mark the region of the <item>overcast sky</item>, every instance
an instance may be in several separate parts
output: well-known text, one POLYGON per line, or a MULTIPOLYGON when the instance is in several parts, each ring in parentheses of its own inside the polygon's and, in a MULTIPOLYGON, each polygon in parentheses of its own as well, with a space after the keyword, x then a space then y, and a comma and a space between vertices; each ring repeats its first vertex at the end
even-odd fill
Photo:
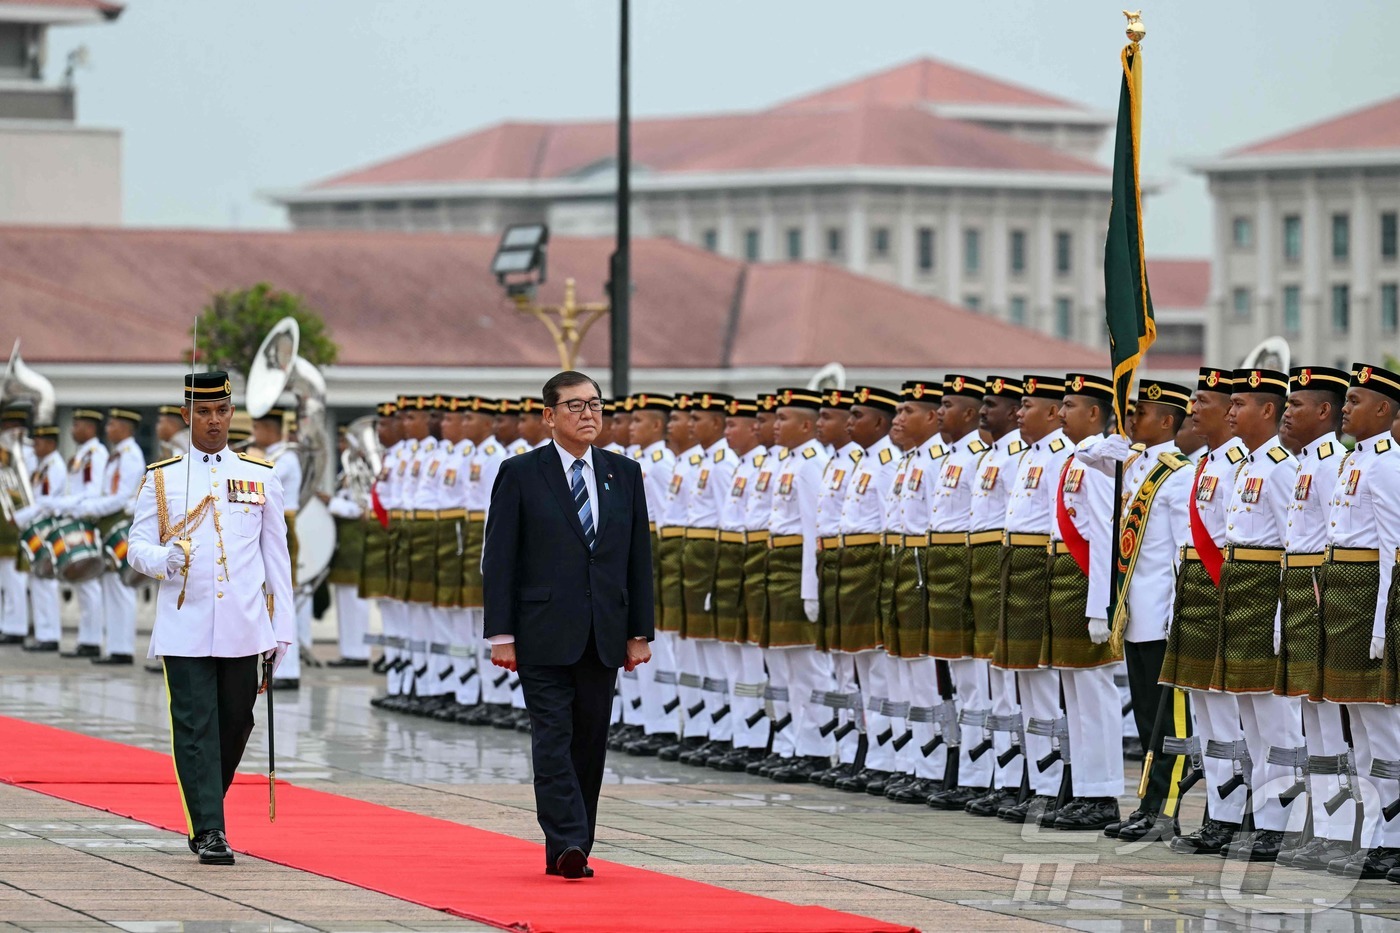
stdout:
MULTIPOLYGON (((258 193, 299 185, 503 120, 607 117, 616 111, 616 0, 133 0, 114 24, 52 31, 50 78, 59 76, 68 49, 87 43, 93 64, 78 76, 80 122, 124 129, 125 219, 129 225, 279 227, 284 215, 258 193)), ((1105 110, 1116 108, 1124 3, 1083 0, 842 0, 633 0, 633 108, 637 116, 752 109, 921 56, 933 56, 1105 110)), ((1152 256, 1206 255, 1210 247, 1209 206, 1203 183, 1180 166, 1181 159, 1219 152, 1400 93, 1400 69, 1394 65, 1400 6, 1395 0, 1347 0, 1341 3, 1174 0, 1145 7, 1143 171, 1169 187, 1149 203, 1146 242, 1152 256)))

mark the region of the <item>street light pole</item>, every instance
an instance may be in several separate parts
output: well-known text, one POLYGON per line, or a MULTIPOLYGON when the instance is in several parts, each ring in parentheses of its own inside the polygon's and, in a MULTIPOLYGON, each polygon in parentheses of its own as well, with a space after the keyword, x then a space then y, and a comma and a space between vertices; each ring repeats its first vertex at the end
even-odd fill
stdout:
POLYGON ((620 0, 619 93, 616 217, 616 245, 611 264, 610 292, 611 306, 610 334, 611 364, 611 391, 613 396, 620 397, 630 393, 630 161, 630 0, 620 0))

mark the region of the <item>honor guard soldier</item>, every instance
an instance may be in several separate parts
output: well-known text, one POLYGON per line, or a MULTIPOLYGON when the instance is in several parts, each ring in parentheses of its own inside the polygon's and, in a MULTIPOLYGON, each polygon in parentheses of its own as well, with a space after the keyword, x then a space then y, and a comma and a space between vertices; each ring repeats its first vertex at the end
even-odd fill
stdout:
MULTIPOLYGON (((676 402, 669 396, 644 393, 635 396, 632 406, 630 436, 638 448, 634 455, 641 468, 652 536, 655 611, 657 620, 661 619, 661 545, 659 525, 676 461, 675 455, 666 444, 666 426, 676 402)), ((677 744, 677 672, 673 642, 669 635, 658 630, 652 643, 653 661, 641 667, 639 686, 643 717, 643 735, 624 746, 629 755, 646 757, 655 756, 661 748, 677 744)))
POLYGON ((612 400, 603 400, 603 408, 601 415, 598 433, 595 437, 593 445, 610 452, 621 453, 621 448, 614 440, 612 434, 614 417, 616 412, 616 403, 612 400))
POLYGON ((692 439, 700 450, 689 491, 682 567, 685 619, 677 646, 677 658, 683 683, 698 678, 701 698, 682 704, 683 733, 688 736, 704 732, 707 742, 678 756, 682 763, 706 766, 711 756, 722 758, 732 752, 732 718, 727 712, 729 686, 724 649, 716 639, 715 580, 720 515, 740 460, 729 449, 724 437, 726 412, 733 396, 708 392, 692 394, 689 410, 692 439))
MULTIPOLYGON (((57 426, 44 425, 34 428, 33 437, 37 466, 30 478, 35 502, 26 510, 21 510, 17 524, 23 529, 52 513, 56 503, 66 495, 68 477, 66 465, 58 450, 59 430, 57 426)), ((25 651, 58 652, 61 636, 59 581, 53 575, 45 579, 31 573, 29 583, 29 598, 34 624, 34 641, 23 646, 25 651)))
POLYGON ((433 403, 432 397, 423 395, 399 396, 396 416, 403 431, 405 446, 400 464, 399 480, 393 492, 394 506, 389 513, 394 536, 391 594, 398 604, 403 642, 399 699, 391 708, 403 712, 415 712, 422 700, 417 688, 428 674, 427 642, 423 632, 424 622, 420 608, 423 589, 431 585, 425 575, 424 561, 432 561, 434 555, 423 553, 435 543, 425 539, 424 529, 418 526, 415 518, 418 486, 424 474, 431 436, 429 413, 433 403))
MULTIPOLYGON (((623 751, 629 743, 644 737, 645 717, 641 696, 641 681, 651 673, 635 669, 622 672, 618 680, 613 713, 614 726, 608 744, 610 750, 623 751)), ((614 398, 612 413, 603 417, 608 421, 614 446, 613 451, 635 461, 637 450, 630 439, 631 417, 634 396, 614 398)), ((653 563, 653 586, 655 582, 655 564, 653 563)))
MULTIPOLYGON (((29 619, 29 596, 26 589, 25 576, 19 567, 20 536, 27 528, 27 523, 12 521, 0 514, 0 644, 22 644, 28 631, 29 619)), ((15 431, 22 439, 30 415, 27 409, 14 408, 0 413, 0 431, 15 431)), ((26 443, 24 447, 27 472, 32 476, 38 458, 26 443)), ((19 503, 12 500, 10 504, 11 512, 20 508, 19 503)))
MULTIPOLYGON (((851 440, 848 429, 852 395, 837 388, 822 390, 822 406, 817 418, 817 439, 830 458, 824 469, 817 501, 817 570, 821 607, 816 633, 816 646, 827 666, 831 668, 828 634, 839 638, 840 525, 849 481, 864 455, 863 448, 851 440)), ((833 668, 827 683, 816 686, 812 697, 814 715, 830 713, 822 726, 823 736, 838 730, 842 715, 857 697, 853 680, 848 690, 836 690, 833 668)), ((855 744, 847 741, 844 748, 838 748, 838 766, 854 764, 855 744)), ((831 777, 832 768, 823 768, 809 777, 818 783, 831 777)), ((837 777, 849 776, 847 771, 837 777)))
POLYGON ((880 600, 881 565, 886 551, 882 535, 888 526, 885 491, 893 484, 901 454, 888 436, 899 402, 898 392, 870 386, 857 386, 853 393, 848 433, 862 453, 848 480, 839 525, 839 565, 834 627, 827 627, 826 636, 836 674, 836 693, 844 700, 843 721, 836 731, 839 766, 820 781, 833 788, 838 780, 852 777, 864 747, 864 766, 887 773, 895 769, 896 753, 893 740, 880 745, 870 743, 863 712, 873 704, 888 704, 894 663, 885 652, 882 637, 883 612, 880 600))
MULTIPOLYGON (((875 764, 887 762, 889 753, 894 755, 893 771, 885 772, 869 764, 850 778, 836 780, 837 789, 883 796, 904 787, 926 796, 939 788, 947 755, 936 755, 935 724, 944 739, 956 730, 950 684, 946 684, 949 702, 941 703, 936 662, 928 656, 928 608, 924 569, 932 490, 939 466, 948 450, 936 441, 941 421, 942 380, 904 382, 900 402, 891 430, 893 441, 905 448, 905 455, 897 460, 894 480, 886 495, 886 528, 881 578, 882 636, 893 674, 888 680, 889 700, 875 709, 866 703, 867 742, 875 749, 875 764)), ((948 745, 959 747, 956 738, 948 745)))
POLYGON ((1042 663, 1059 672, 1071 755, 1071 801, 1041 824, 1064 830, 1101 830, 1121 820, 1117 799, 1124 786, 1122 716, 1114 672, 1122 657, 1121 646, 1110 643, 1110 592, 1116 541, 1113 531, 1113 484, 1109 477, 1079 461, 1078 450, 1103 440, 1111 418, 1114 389, 1111 380, 1073 372, 1065 377, 1065 393, 1061 414, 1064 433, 1074 450, 1059 471, 1053 503, 1048 619, 1042 646, 1042 663))
MULTIPOLYGON (((1134 414, 1130 420, 1133 445, 1114 433, 1094 447, 1081 447, 1074 459, 1109 476, 1123 462, 1122 521, 1115 548, 1119 567, 1119 598, 1112 622, 1113 640, 1122 641, 1132 706, 1138 734, 1147 742, 1153 733, 1161 701, 1171 704, 1163 733, 1179 743, 1190 739, 1192 724, 1185 691, 1158 686, 1174 598, 1179 544, 1189 533, 1187 511, 1193 476, 1192 464, 1176 448, 1175 441, 1191 398, 1190 388, 1157 380, 1142 380, 1139 385, 1134 414)), ((1177 834, 1178 783, 1186 759, 1153 748, 1154 755, 1139 807, 1122 820, 1104 826, 1105 835, 1131 842, 1149 837, 1169 840, 1177 834)))
MULTIPOLYGON (((440 565, 440 549, 447 517, 462 512, 449 497, 456 490, 443 484, 446 449, 440 438, 442 412, 448 406, 445 397, 436 394, 428 400, 429 435, 423 439, 420 448, 422 468, 415 485, 411 503, 412 513, 408 519, 413 551, 409 591, 409 615, 413 641, 423 644, 422 662, 415 672, 416 704, 408 711, 429 717, 456 701, 455 689, 446 681, 453 663, 448 653, 450 635, 447 607, 454 602, 461 579, 460 569, 451 581, 445 580, 440 565)), ((453 551, 456 545, 455 528, 451 528, 453 551)))
POLYGON ((1339 705, 1319 699, 1319 664, 1322 656, 1322 619, 1317 595, 1329 534, 1330 509, 1340 468, 1348 453, 1339 435, 1350 373, 1325 367, 1297 367, 1290 370, 1290 389, 1281 424, 1280 439, 1297 456, 1298 464, 1289 503, 1283 569, 1274 692, 1277 696, 1300 698, 1306 763, 1307 802, 1311 818, 1311 838, 1296 847, 1280 850, 1277 863, 1301 869, 1325 869, 1331 861, 1349 856, 1353 852, 1350 810, 1337 820, 1327 812, 1326 803, 1336 797, 1341 787, 1341 775, 1347 774, 1348 748, 1339 705))
POLYGON ((1245 780, 1251 800, 1254 834, 1242 834, 1221 849, 1222 856, 1274 862, 1281 848, 1294 798, 1282 799, 1291 778, 1307 766, 1301 726, 1300 701, 1274 695, 1280 580, 1289 509, 1297 474, 1297 461, 1279 441, 1278 431, 1288 390, 1288 374, 1272 370, 1254 368, 1235 370, 1229 420, 1232 432, 1244 443, 1248 454, 1228 496, 1226 544, 1220 578, 1221 612, 1212 688, 1236 695, 1247 752, 1245 780))
MULTIPOLYGON (((71 437, 78 447, 69 463, 68 496, 55 504, 55 512, 70 515, 82 500, 102 494, 102 484, 110 455, 98 435, 104 420, 103 412, 88 408, 77 408, 72 413, 71 437)), ((73 651, 61 653, 63 657, 78 657, 95 658, 100 656, 104 629, 104 607, 101 578, 95 578, 72 585, 79 602, 79 621, 77 645, 73 651)))
POLYGON ((519 418, 521 439, 527 442, 531 449, 537 449, 547 444, 552 439, 550 429, 544 422, 542 414, 544 408, 542 399, 535 397, 527 397, 520 400, 520 414, 519 418))
MULTIPOLYGON (((397 402, 385 402, 376 406, 375 432, 382 451, 380 471, 372 483, 365 514, 365 539, 358 594, 361 599, 374 602, 380 613, 382 631, 378 637, 366 636, 382 647, 381 660, 375 664, 375 672, 386 673, 391 680, 397 675, 391 669, 397 664, 398 656, 396 620, 391 611, 387 611, 391 560, 389 519, 384 499, 396 465, 398 445, 402 442, 396 415, 397 402)), ((370 700, 376 706, 383 702, 382 696, 370 700)))
MULTIPOLYGON (((445 698, 432 715, 439 721, 463 722, 474 712, 480 697, 480 680, 477 645, 473 639, 471 617, 463 596, 466 577, 465 556, 468 524, 466 463, 474 447, 467 437, 466 413, 471 399, 463 397, 443 397, 437 480, 439 486, 437 556, 437 585, 433 607, 440 616, 441 649, 444 656, 437 673, 441 693, 445 698)), ((515 416, 509 416, 506 421, 508 434, 515 416)), ((498 414, 497 425, 502 423, 498 414)))
POLYGON ((1198 463, 1189 504, 1189 538, 1181 543, 1185 548, 1183 565, 1179 573, 1173 623, 1170 628, 1160 681, 1190 691, 1197 733, 1192 748, 1201 743, 1208 800, 1206 820, 1197 832, 1171 840, 1172 851, 1216 855, 1240 828, 1247 793, 1241 782, 1231 780, 1237 768, 1243 768, 1246 755, 1236 696, 1211 690, 1218 648, 1220 595, 1218 585, 1226 540, 1229 498, 1237 475, 1243 470, 1248 453, 1243 442, 1233 435, 1227 420, 1233 388, 1233 370, 1201 368, 1191 414, 1194 430, 1207 441, 1209 451, 1198 463))
MULTIPOLYGON (((481 550, 492 488, 506 452, 493 434, 495 416, 500 406, 494 399, 473 396, 466 421, 467 438, 473 442, 473 451, 466 461, 467 508, 470 531, 463 557, 466 580, 463 589, 463 602, 473 616, 473 639, 478 648, 478 675, 481 679, 483 708, 469 721, 473 724, 487 724, 511 730, 526 721, 516 673, 509 671, 498 671, 490 662, 490 647, 480 633, 483 623, 480 575, 481 550)), ((522 431, 526 421, 522 410, 522 431)), ((531 404, 531 414, 538 417, 531 404)))
POLYGON ((193 441, 190 455, 152 464, 140 484, 128 554, 132 567, 159 581, 149 656, 163 659, 169 707, 173 756, 191 850, 206 864, 233 864, 234 857, 225 835, 224 796, 232 782, 254 724, 253 707, 257 696, 296 637, 282 487, 270 462, 230 451, 225 440, 233 410, 227 373, 210 371, 185 377, 185 402, 193 441))
POLYGON ((980 439, 979 422, 986 387, 981 379, 952 373, 944 379, 941 435, 947 454, 942 459, 931 491, 929 538, 925 555, 929 624, 929 655, 946 662, 957 694, 960 732, 960 757, 957 784, 926 796, 929 807, 962 811, 969 802, 988 795, 995 761, 985 740, 991 695, 985 665, 974 658, 975 629, 969 586, 970 571, 969 533, 973 490, 977 483, 977 467, 990 446, 980 439))
POLYGON ((514 456, 529 450, 531 446, 521 438, 519 420, 521 405, 520 401, 509 399, 498 399, 498 410, 493 425, 493 433, 506 452, 507 457, 514 456))
POLYGON ((167 405, 158 407, 156 434, 161 446, 161 451, 166 457, 183 455, 189 451, 189 433, 178 406, 167 405))
MULTIPOLYGON (((773 691, 787 690, 787 729, 793 730, 793 754, 790 760, 768 770, 766 776, 780 782, 806 782, 812 772, 828 767, 835 741, 820 732, 826 720, 811 702, 813 690, 828 688, 830 664, 816 649, 820 591, 816 569, 817 547, 817 499, 827 458, 816 436, 816 420, 823 401, 815 390, 792 388, 779 390, 779 407, 775 427, 777 441, 788 453, 777 465, 766 570, 767 609, 763 645, 773 691)), ((781 717, 772 727, 779 732, 781 717)))
POLYGON ((681 737, 676 745, 664 747, 657 754, 663 760, 678 761, 680 754, 700 748, 708 738, 708 728, 703 715, 703 682, 695 672, 690 647, 682 644, 687 604, 684 582, 684 558, 689 507, 699 469, 704 461, 704 447, 694 441, 690 415, 691 395, 681 394, 677 399, 668 421, 668 442, 677 457, 661 515, 660 544, 662 591, 662 613, 658 626, 657 642, 669 637, 677 666, 678 690, 678 718, 681 724, 681 737))
MULTIPOLYGON (((141 414, 128 409, 114 408, 109 411, 105 432, 112 447, 103 474, 100 488, 72 505, 68 514, 95 523, 99 541, 106 541, 109 535, 130 523, 133 503, 144 472, 145 461, 133 434, 141 422, 141 414)), ((122 582, 119 573, 109 568, 100 579, 102 598, 102 616, 107 656, 91 658, 93 663, 128 665, 133 663, 136 621, 136 590, 122 582)))
POLYGON ((993 739, 993 778, 987 796, 969 801, 964 809, 972 815, 989 817, 1017 802, 1024 772, 1021 711, 1017 698, 1014 672, 990 666, 996 640, 1001 601, 1000 557, 1007 498, 1022 454, 1027 448, 1017 427, 1017 417, 1024 392, 1022 378, 990 375, 986 379, 978 426, 990 446, 980 454, 976 466, 976 481, 971 491, 971 519, 968 536, 970 566, 969 589, 974 627, 972 656, 984 671, 977 676, 989 686, 991 693, 983 698, 982 707, 988 709, 987 730, 993 739))
MULTIPOLYGON (((761 393, 756 398, 756 429, 759 445, 767 451, 754 460, 755 474, 745 493, 747 499, 744 576, 744 598, 746 613, 746 651, 758 651, 760 664, 765 666, 762 645, 766 636, 767 600, 767 565, 773 497, 777 486, 776 476, 780 467, 787 459, 787 451, 777 443, 775 427, 779 404, 777 393, 761 393)), ((760 695, 764 722, 753 719, 760 710, 745 715, 745 720, 754 723, 768 738, 769 754, 747 764, 744 770, 751 774, 760 775, 770 768, 784 765, 793 755, 796 745, 793 732, 786 727, 792 722, 787 709, 787 690, 777 691, 766 674, 760 695), (772 718, 767 717, 770 705, 775 714, 772 718)))
POLYGON ((998 811, 998 816, 1012 822, 1039 822, 1053 817, 1063 775, 1062 745, 1068 734, 1059 699, 1059 673, 1041 667, 1041 648, 1049 616, 1047 550, 1049 544, 1058 480, 1072 449, 1061 428, 1060 410, 1065 390, 1063 377, 1028 375, 1023 384, 1023 398, 1018 422, 1022 440, 1029 446, 1022 456, 1008 496, 1001 555, 1003 588, 1001 617, 992 665, 1016 673, 1022 708, 1024 744, 1031 798, 998 811))
MULTIPOLYGON (((369 602, 359 596, 361 570, 363 566, 366 532, 366 490, 357 489, 350 474, 342 471, 333 497, 320 494, 334 520, 336 541, 326 580, 334 604, 339 638, 340 657, 327 663, 333 667, 368 667, 368 646, 365 640, 368 629, 369 602)), ((338 444, 342 455, 347 447, 346 425, 338 427, 338 444)))
POLYGON ((253 443, 273 465, 285 494, 284 503, 286 511, 285 520, 292 566, 292 580, 298 636, 297 649, 280 667, 281 676, 272 685, 272 689, 298 689, 303 651, 311 658, 311 594, 298 586, 297 571, 299 548, 296 531, 296 516, 300 506, 300 490, 302 483, 302 466, 296 446, 285 439, 285 426, 289 411, 282 407, 274 407, 253 421, 253 443))
POLYGON ((626 456, 636 459, 636 455, 640 448, 635 442, 631 436, 632 413, 635 406, 635 395, 615 400, 616 406, 613 423, 613 430, 614 438, 622 447, 626 456))
MULTIPOLYGON (((381 406, 377 430, 382 442, 393 441, 386 447, 380 479, 375 490, 386 525, 387 541, 386 548, 387 570, 385 577, 384 595, 379 604, 384 630, 386 669, 386 694, 371 700, 371 705, 387 709, 396 709, 406 698, 407 688, 412 682, 410 671, 412 661, 408 643, 409 628, 405 600, 407 580, 406 567, 401 568, 400 555, 408 556, 403 540, 403 491, 408 479, 415 442, 406 436, 401 412, 407 403, 407 396, 399 395, 391 405, 381 406)), ((371 568, 366 566, 367 577, 371 568)))
MULTIPOLYGON (((1347 777, 1354 787, 1358 774, 1375 792, 1363 795, 1362 809, 1387 808, 1398 796, 1396 777, 1400 774, 1400 737, 1394 704, 1396 639, 1387 637, 1387 605, 1400 535, 1400 461, 1391 428, 1400 405, 1400 374, 1363 363, 1354 363, 1343 413, 1342 431, 1357 439, 1354 449, 1342 462, 1331 502, 1328 545, 1321 576, 1323 654, 1317 695, 1328 702, 1345 705, 1354 751, 1355 772, 1347 777)), ((1357 852, 1328 864, 1328 872, 1354 878, 1386 878, 1400 860, 1400 816, 1386 820, 1387 812, 1365 812, 1357 852)))
POLYGON ((756 400, 737 398, 728 404, 724 437, 730 454, 738 460, 720 516, 720 539, 715 583, 717 640, 724 657, 724 668, 729 681, 726 719, 732 722, 732 751, 727 755, 710 758, 709 767, 726 772, 739 772, 765 757, 769 736, 769 724, 762 706, 766 681, 762 649, 749 642, 749 627, 761 627, 762 617, 750 618, 751 590, 763 591, 761 567, 751 575, 748 569, 750 550, 767 544, 767 519, 752 509, 754 499, 768 497, 756 491, 759 476, 769 462, 768 449, 759 442, 756 400))

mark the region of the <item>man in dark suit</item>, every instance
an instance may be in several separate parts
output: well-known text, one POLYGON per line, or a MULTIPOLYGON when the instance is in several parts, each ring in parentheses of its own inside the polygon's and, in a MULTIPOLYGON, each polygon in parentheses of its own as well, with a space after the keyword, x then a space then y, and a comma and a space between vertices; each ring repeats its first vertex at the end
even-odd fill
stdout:
POLYGON ((601 426, 603 403, 598 385, 583 373, 568 371, 555 376, 543 387, 544 419, 553 432, 553 442, 503 462, 495 482, 487 518, 483 559, 485 635, 492 644, 492 664, 518 672, 531 722, 537 816, 546 838, 546 873, 574 879, 593 876, 586 862, 592 847, 617 667, 632 669, 649 660, 654 625, 650 534, 642 474, 635 460, 591 446, 601 426))

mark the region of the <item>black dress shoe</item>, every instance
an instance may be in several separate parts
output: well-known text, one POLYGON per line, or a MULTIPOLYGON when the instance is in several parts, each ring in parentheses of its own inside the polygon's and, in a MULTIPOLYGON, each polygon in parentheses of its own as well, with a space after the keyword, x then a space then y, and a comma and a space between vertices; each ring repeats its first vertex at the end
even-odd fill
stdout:
POLYGON ((1107 797, 1084 799, 1079 807, 1069 808, 1057 815, 1054 825, 1054 829, 1069 831, 1100 831, 1110 824, 1122 821, 1117 798, 1107 797))
POLYGON ((489 726, 499 714, 501 705, 497 704, 482 703, 475 707, 463 721, 460 717, 457 721, 467 725, 478 726, 489 726))
POLYGON ((639 757, 655 757, 661 748, 674 744, 677 740, 674 733, 657 733, 650 735, 646 735, 627 745, 625 749, 628 755, 639 757))
POLYGON ((793 760, 776 753, 773 753, 756 763, 746 767, 746 772, 767 778, 774 769, 785 767, 793 760))
POLYGON ((431 718, 444 722, 455 722, 458 714, 462 711, 463 707, 453 697, 441 705, 431 714, 431 718))
POLYGON ((69 658, 93 658, 98 657, 102 654, 99 645, 78 644, 73 651, 62 652, 60 657, 69 658))
POLYGON ((196 853, 201 864, 219 865, 234 865, 234 856, 227 843, 224 832, 220 830, 207 830, 196 835, 193 842, 196 853))
POLYGON ((1340 840, 1321 838, 1317 838, 1293 853, 1288 860, 1288 867, 1304 870, 1326 870, 1332 861, 1346 858, 1354 851, 1350 840, 1340 840))
POLYGON ((866 768, 854 771, 845 777, 837 778, 831 786, 836 789, 848 792, 860 793, 864 792, 869 782, 877 778, 885 779, 889 772, 866 768))
POLYGON ((57 652, 59 649, 59 643, 55 641, 37 641, 24 645, 23 650, 31 652, 57 652))
POLYGON ((1174 838, 1170 845, 1171 850, 1180 854, 1218 854, 1221 847, 1230 841, 1240 828, 1240 824, 1207 819, 1199 829, 1191 834, 1174 838))
POLYGON ((1121 841, 1130 842, 1146 839, 1150 841, 1159 840, 1169 842, 1181 833, 1179 823, 1176 818, 1166 819, 1154 811, 1145 811, 1136 818, 1123 821, 1116 837, 1121 841))
POLYGON ((21 635, 7 634, 0 634, 0 645, 22 645, 25 640, 25 636, 21 635))
POLYGON ((133 655, 119 653, 93 658, 91 659, 91 663, 99 665, 110 665, 129 666, 133 664, 133 655))
POLYGON ((300 685, 299 678, 274 678, 271 683, 271 689, 276 690, 298 690, 300 685))
POLYGON ((712 769, 727 773, 743 773, 751 762, 762 760, 766 753, 762 748, 739 748, 722 757, 710 759, 708 766, 712 769))
POLYGON ((326 662, 326 667, 341 668, 365 668, 369 666, 369 662, 367 659, 347 658, 343 657, 326 662))
POLYGON ((1329 863, 1328 872, 1335 875, 1366 880, 1386 878, 1390 871, 1400 866, 1400 848, 1378 847, 1368 851, 1362 849, 1350 857, 1329 863))
POLYGON ((709 740, 697 747, 681 752, 678 758, 679 763, 692 766, 705 767, 711 756, 727 754, 733 748, 727 743, 709 740))
POLYGON ((576 846, 572 846, 565 849, 556 860, 555 865, 558 874, 568 880, 576 880, 593 876, 587 865, 587 856, 582 849, 576 846))
POLYGON ((871 772, 872 776, 867 779, 865 786, 865 792, 873 796, 883 796, 891 784, 902 783, 913 779, 913 775, 908 775, 901 772, 871 772))
POLYGON ((1136 737, 1125 737, 1123 741, 1123 752, 1124 758, 1128 760, 1139 761, 1144 760, 1145 754, 1144 747, 1142 741, 1136 737))
POLYGON ((626 745, 642 736, 641 726, 619 725, 619 727, 611 730, 606 744, 609 751, 625 751, 626 745))
MULTIPOLYGON (((560 876, 561 872, 555 866, 547 866, 544 873, 548 876, 560 876)), ((594 869, 589 866, 585 866, 581 877, 586 879, 594 877, 594 869)))
POLYGON ((926 804, 934 809, 962 811, 970 801, 986 794, 989 788, 983 787, 977 788, 965 786, 959 786, 930 794, 926 799, 926 804))
POLYGON ((1140 809, 1136 809, 1125 818, 1117 822, 1110 824, 1104 828, 1103 833, 1106 837, 1113 838, 1118 838, 1119 830, 1123 827, 1142 818, 1147 811, 1140 809))
POLYGON ((1025 824, 1032 824, 1037 822, 1045 812, 1054 810, 1056 798, 1046 795, 1033 795, 1020 803, 998 811, 998 818, 1014 823, 1025 824))
POLYGON ((382 656, 375 660, 371 666, 372 672, 376 674, 385 674, 388 669, 388 662, 386 658, 382 656))
POLYGON ((932 779, 915 779, 895 785, 886 786, 885 798, 899 803, 919 804, 926 803, 929 796, 938 793, 942 790, 941 783, 932 779))
POLYGON ((996 788, 987 793, 968 802, 964 809, 969 814, 982 817, 996 817, 1000 810, 1015 805, 1018 791, 1008 788, 996 788))
POLYGON ((1275 862, 1279 855, 1285 835, 1282 831, 1268 830, 1262 830, 1249 834, 1241 834, 1220 850, 1221 857, 1254 862, 1275 862))
POLYGON ((779 783, 807 783, 811 772, 831 766, 828 758, 816 756, 799 756, 794 758, 784 767, 773 769, 767 777, 779 783))
POLYGON ((700 737, 687 737, 660 749, 657 754, 658 759, 664 761, 678 761, 682 754, 698 748, 706 741, 700 737))

